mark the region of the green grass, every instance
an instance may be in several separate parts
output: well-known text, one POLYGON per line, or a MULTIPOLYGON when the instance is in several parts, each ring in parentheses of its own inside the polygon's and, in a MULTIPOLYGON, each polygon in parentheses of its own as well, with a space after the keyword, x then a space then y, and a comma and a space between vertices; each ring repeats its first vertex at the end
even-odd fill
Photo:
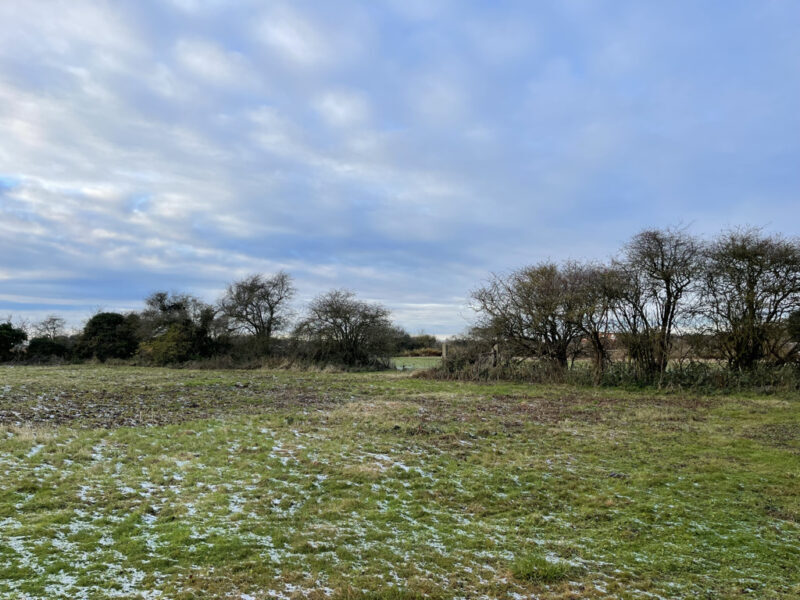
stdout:
POLYGON ((441 363, 441 357, 392 357, 392 363, 397 369, 402 370, 428 369, 437 366, 441 363))
POLYGON ((517 579, 541 583, 553 583, 562 581, 566 579, 571 575, 577 572, 575 567, 563 561, 555 561, 549 560, 545 557, 537 555, 523 555, 516 559, 512 566, 512 573, 517 579))
POLYGON ((114 597, 263 598, 797 598, 800 592, 800 398, 793 395, 702 396, 514 384, 479 384, 421 380, 402 373, 315 373, 256 371, 202 371, 80 366, 0 368, 0 598, 114 597))

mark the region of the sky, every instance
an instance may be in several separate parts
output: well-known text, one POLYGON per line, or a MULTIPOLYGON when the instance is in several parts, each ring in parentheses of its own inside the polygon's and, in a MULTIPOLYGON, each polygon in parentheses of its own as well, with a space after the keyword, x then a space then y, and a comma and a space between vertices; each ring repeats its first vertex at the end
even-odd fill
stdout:
POLYGON ((794 236, 800 231, 800 4, 795 0, 626 0, 481 1, 453 0, 276 1, 190 0, 3 0, 0 4, 0 315, 33 320, 58 313, 76 327, 97 310, 134 310, 155 289, 189 292, 213 303, 231 281, 251 273, 287 270, 296 281, 298 311, 318 293, 341 287, 392 309, 395 321, 410 331, 449 335, 465 331, 472 318, 467 298, 487 277, 542 260, 607 259, 639 229, 683 224, 701 236, 746 223, 794 236))

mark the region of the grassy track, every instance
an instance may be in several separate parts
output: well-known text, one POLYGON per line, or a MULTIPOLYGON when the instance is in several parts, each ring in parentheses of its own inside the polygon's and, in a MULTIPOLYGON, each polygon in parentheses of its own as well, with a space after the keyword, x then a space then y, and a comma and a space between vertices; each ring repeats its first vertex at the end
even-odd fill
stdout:
POLYGON ((401 373, 345 374, 268 372, 222 372, 93 367, 45 368, 0 368, 0 598, 214 598, 798 598, 800 588, 800 398, 783 396, 705 397, 520 385, 484 385, 418 380, 401 373))

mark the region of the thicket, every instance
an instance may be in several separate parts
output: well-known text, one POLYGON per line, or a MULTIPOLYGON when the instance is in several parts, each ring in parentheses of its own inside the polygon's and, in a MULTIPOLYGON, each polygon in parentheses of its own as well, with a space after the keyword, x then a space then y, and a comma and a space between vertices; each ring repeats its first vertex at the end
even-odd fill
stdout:
POLYGON ((296 292, 290 275, 280 272, 272 276, 252 275, 231 284, 216 304, 211 305, 189 294, 158 291, 145 298, 143 310, 126 314, 102 312, 91 317, 80 332, 67 335, 63 318, 52 316, 31 327, 0 323, 0 360, 39 363, 94 360, 104 362, 111 360, 144 365, 184 365, 197 367, 248 368, 267 365, 309 368, 386 368, 390 366, 390 357, 399 352, 420 349, 436 342, 434 336, 413 336, 391 323, 390 311, 380 304, 361 301, 349 290, 334 290, 316 297, 298 319, 291 304, 296 292), (36 335, 26 345, 27 329, 36 335))
POLYGON ((478 320, 468 336, 452 345, 445 362, 426 376, 461 379, 513 379, 536 381, 705 388, 800 387, 800 246, 799 241, 749 228, 726 231, 710 241, 698 239, 683 229, 644 230, 627 243, 617 257, 605 264, 572 262, 562 263, 544 262, 492 277, 470 295, 478 320))

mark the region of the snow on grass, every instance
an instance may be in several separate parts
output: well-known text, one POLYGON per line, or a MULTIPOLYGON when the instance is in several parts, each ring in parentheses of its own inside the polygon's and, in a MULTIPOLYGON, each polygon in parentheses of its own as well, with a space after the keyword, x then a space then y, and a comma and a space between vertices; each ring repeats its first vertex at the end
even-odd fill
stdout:
POLYGON ((45 447, 44 444, 38 444, 34 446, 33 446, 26 455, 29 459, 35 456, 45 447))
MULTIPOLYGON (((798 457, 790 451, 735 441, 735 424, 707 410, 700 415, 663 407, 652 413, 620 412, 598 422, 584 416, 597 400, 589 395, 567 421, 543 424, 517 412, 521 401, 511 398, 487 413, 487 386, 440 397, 439 383, 395 383, 381 375, 305 376, 297 398, 339 394, 342 402, 311 407, 304 400, 241 416, 231 394, 248 404, 286 401, 286 382, 270 373, 235 374, 242 387, 219 384, 231 376, 225 373, 78 369, 50 371, 73 396, 82 395, 91 423, 110 405, 94 401, 90 390, 114 390, 111 373, 127 386, 115 396, 139 404, 152 392, 148 418, 165 419, 164 425, 114 428, 12 425, 0 437, 0 540, 0 598, 97 597, 334 597, 357 590, 376 591, 391 587, 402 592, 470 598, 631 597, 691 598, 711 590, 719 597, 746 587, 755 596, 791 598, 798 586, 788 574, 800 545, 796 506, 798 457), (157 413, 172 402, 199 403, 223 389, 230 414, 176 423, 157 413), (570 568, 568 578, 546 584, 513 576, 511 566, 528 556, 542 558, 529 564, 570 568), (394 385, 429 385, 423 394, 394 385), (361 404, 364 389, 377 396, 361 404)), ((28 414, 42 416, 46 403, 71 397, 55 389, 41 389, 40 372, 3 393, 37 408, 28 414)), ((796 419, 796 404, 786 403, 783 418, 771 411, 770 418, 796 419)), ((765 418, 759 406, 746 419, 765 418)))

